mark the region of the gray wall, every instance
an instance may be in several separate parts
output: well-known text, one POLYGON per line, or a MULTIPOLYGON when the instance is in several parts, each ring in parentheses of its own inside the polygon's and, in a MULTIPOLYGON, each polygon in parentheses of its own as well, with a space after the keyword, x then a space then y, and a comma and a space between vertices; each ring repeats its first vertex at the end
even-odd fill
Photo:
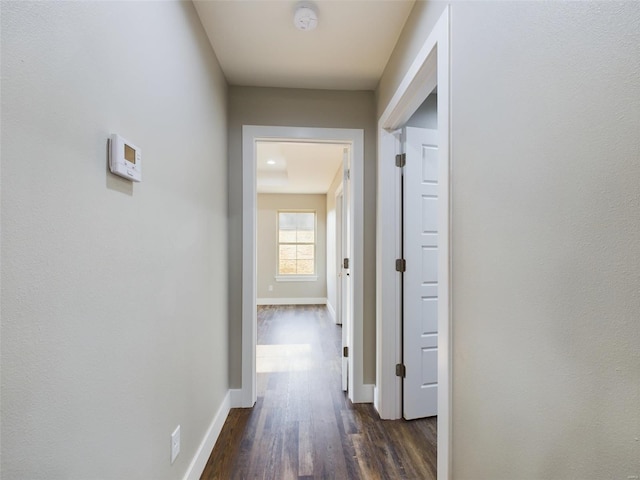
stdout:
POLYGON ((388 61, 375 93, 376 100, 377 116, 379 118, 388 104, 406 73, 440 16, 447 6, 448 2, 433 0, 426 1, 422 0, 417 0, 406 22, 391 56, 388 61))
MULTIPOLYGON (((456 2, 451 4, 451 177, 452 187, 453 477, 457 479, 624 478, 640 475, 640 295, 640 52, 640 3, 578 2, 456 2)), ((423 41, 442 5, 418 3, 382 82, 377 112, 383 111, 414 48, 423 41)))
POLYGON ((2 207, 1 334, 2 394, 2 477, 8 479, 62 478, 141 479, 175 479, 183 476, 228 389, 226 117, 226 84, 191 3, 175 2, 1 2, 2 51, 2 207), (116 131, 143 149, 143 183, 133 185, 106 172, 106 138, 116 131), (170 434, 179 423, 182 428, 181 454, 170 466, 170 434))
POLYGON ((437 94, 430 94, 425 100, 415 113, 411 117, 406 124, 408 126, 431 129, 437 129, 437 94))
POLYGON ((257 194, 257 297, 262 299, 303 298, 320 298, 325 299, 327 295, 326 256, 326 194, 257 194), (312 210, 316 212, 316 281, 276 281, 278 260, 277 251, 277 224, 278 210, 312 210), (268 290, 269 284, 273 287, 273 291, 268 290))
POLYGON ((364 240, 364 383, 375 383, 375 255, 376 135, 375 105, 373 92, 355 91, 329 91, 242 87, 229 87, 229 166, 228 178, 229 192, 229 255, 230 263, 239 267, 230 270, 229 281, 230 346, 231 384, 233 388, 241 388, 241 322, 242 208, 242 125, 258 125, 364 129, 364 240))

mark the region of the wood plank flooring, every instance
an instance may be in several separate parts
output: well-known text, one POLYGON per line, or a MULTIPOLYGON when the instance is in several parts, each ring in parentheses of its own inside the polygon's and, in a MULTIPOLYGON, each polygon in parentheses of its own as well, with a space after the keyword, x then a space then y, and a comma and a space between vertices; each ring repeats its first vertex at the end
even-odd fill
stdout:
POLYGON ((381 421, 371 404, 352 404, 341 390, 341 326, 334 325, 325 306, 266 306, 258 308, 258 342, 257 353, 258 399, 253 409, 232 409, 204 470, 201 479, 362 479, 436 479, 436 418, 407 421, 381 421))

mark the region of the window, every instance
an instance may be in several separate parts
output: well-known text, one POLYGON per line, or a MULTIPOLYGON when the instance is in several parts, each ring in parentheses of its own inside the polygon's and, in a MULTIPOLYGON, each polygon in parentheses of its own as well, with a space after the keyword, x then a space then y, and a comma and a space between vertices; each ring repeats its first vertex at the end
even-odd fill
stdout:
POLYGON ((310 276, 315 275, 315 243, 316 213, 312 211, 279 211, 278 216, 278 276, 310 276))

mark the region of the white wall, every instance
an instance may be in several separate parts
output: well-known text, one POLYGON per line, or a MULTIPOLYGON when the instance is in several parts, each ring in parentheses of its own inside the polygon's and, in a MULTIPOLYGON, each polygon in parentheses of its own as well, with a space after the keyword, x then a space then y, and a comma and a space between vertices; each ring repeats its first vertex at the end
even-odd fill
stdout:
POLYGON ((256 235, 257 245, 257 297, 264 300, 266 305, 270 299, 320 299, 325 300, 327 295, 326 264, 326 194, 257 194, 257 231, 256 235), (278 210, 312 210, 316 212, 316 269, 317 281, 276 281, 278 260, 277 255, 277 220, 278 210), (274 288, 271 292, 268 288, 269 284, 274 288))
POLYGON ((337 255, 336 232, 337 227, 336 208, 336 191, 342 185, 343 173, 342 163, 339 167, 326 195, 327 229, 327 301, 330 310, 336 315, 337 301, 337 255))
POLYGON ((228 389, 226 84, 191 2, 2 2, 2 185, 2 319, 2 478, 176 479, 183 476, 228 389), (143 183, 133 185, 106 172, 107 137, 117 131, 143 149, 143 183), (179 423, 182 427, 182 451, 174 464, 170 465, 170 434, 179 423))
MULTIPOLYGON (((635 2, 452 2, 451 7, 451 118, 453 403, 452 457, 454 479, 629 478, 640 475, 640 295, 640 52, 640 4, 635 2)), ((419 2, 411 16, 414 28, 403 33, 403 45, 390 65, 406 65, 411 46, 422 43, 439 7, 419 2)), ((387 71, 378 96, 384 104, 403 71, 387 71)))

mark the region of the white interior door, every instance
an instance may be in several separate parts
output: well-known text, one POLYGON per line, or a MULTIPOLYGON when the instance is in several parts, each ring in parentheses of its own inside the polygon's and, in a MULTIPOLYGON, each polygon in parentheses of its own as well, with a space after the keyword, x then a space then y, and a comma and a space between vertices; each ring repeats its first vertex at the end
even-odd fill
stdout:
POLYGON ((411 419, 438 415, 437 399, 438 379, 437 373, 438 341, 438 194, 438 168, 437 131, 406 126, 404 133, 406 160, 403 177, 403 255, 406 262, 406 269, 403 279, 403 362, 405 366, 405 377, 403 381, 403 417, 411 419))
POLYGON ((347 392, 348 386, 348 380, 349 358, 344 352, 351 350, 351 340, 349 335, 352 318, 352 280, 350 275, 351 269, 351 213, 350 202, 351 198, 350 175, 350 153, 348 148, 345 148, 343 158, 343 180, 342 203, 341 213, 342 219, 341 233, 342 245, 342 252, 340 269, 341 275, 341 283, 342 293, 341 297, 342 323, 342 344, 343 348, 342 367, 342 390, 347 392))

